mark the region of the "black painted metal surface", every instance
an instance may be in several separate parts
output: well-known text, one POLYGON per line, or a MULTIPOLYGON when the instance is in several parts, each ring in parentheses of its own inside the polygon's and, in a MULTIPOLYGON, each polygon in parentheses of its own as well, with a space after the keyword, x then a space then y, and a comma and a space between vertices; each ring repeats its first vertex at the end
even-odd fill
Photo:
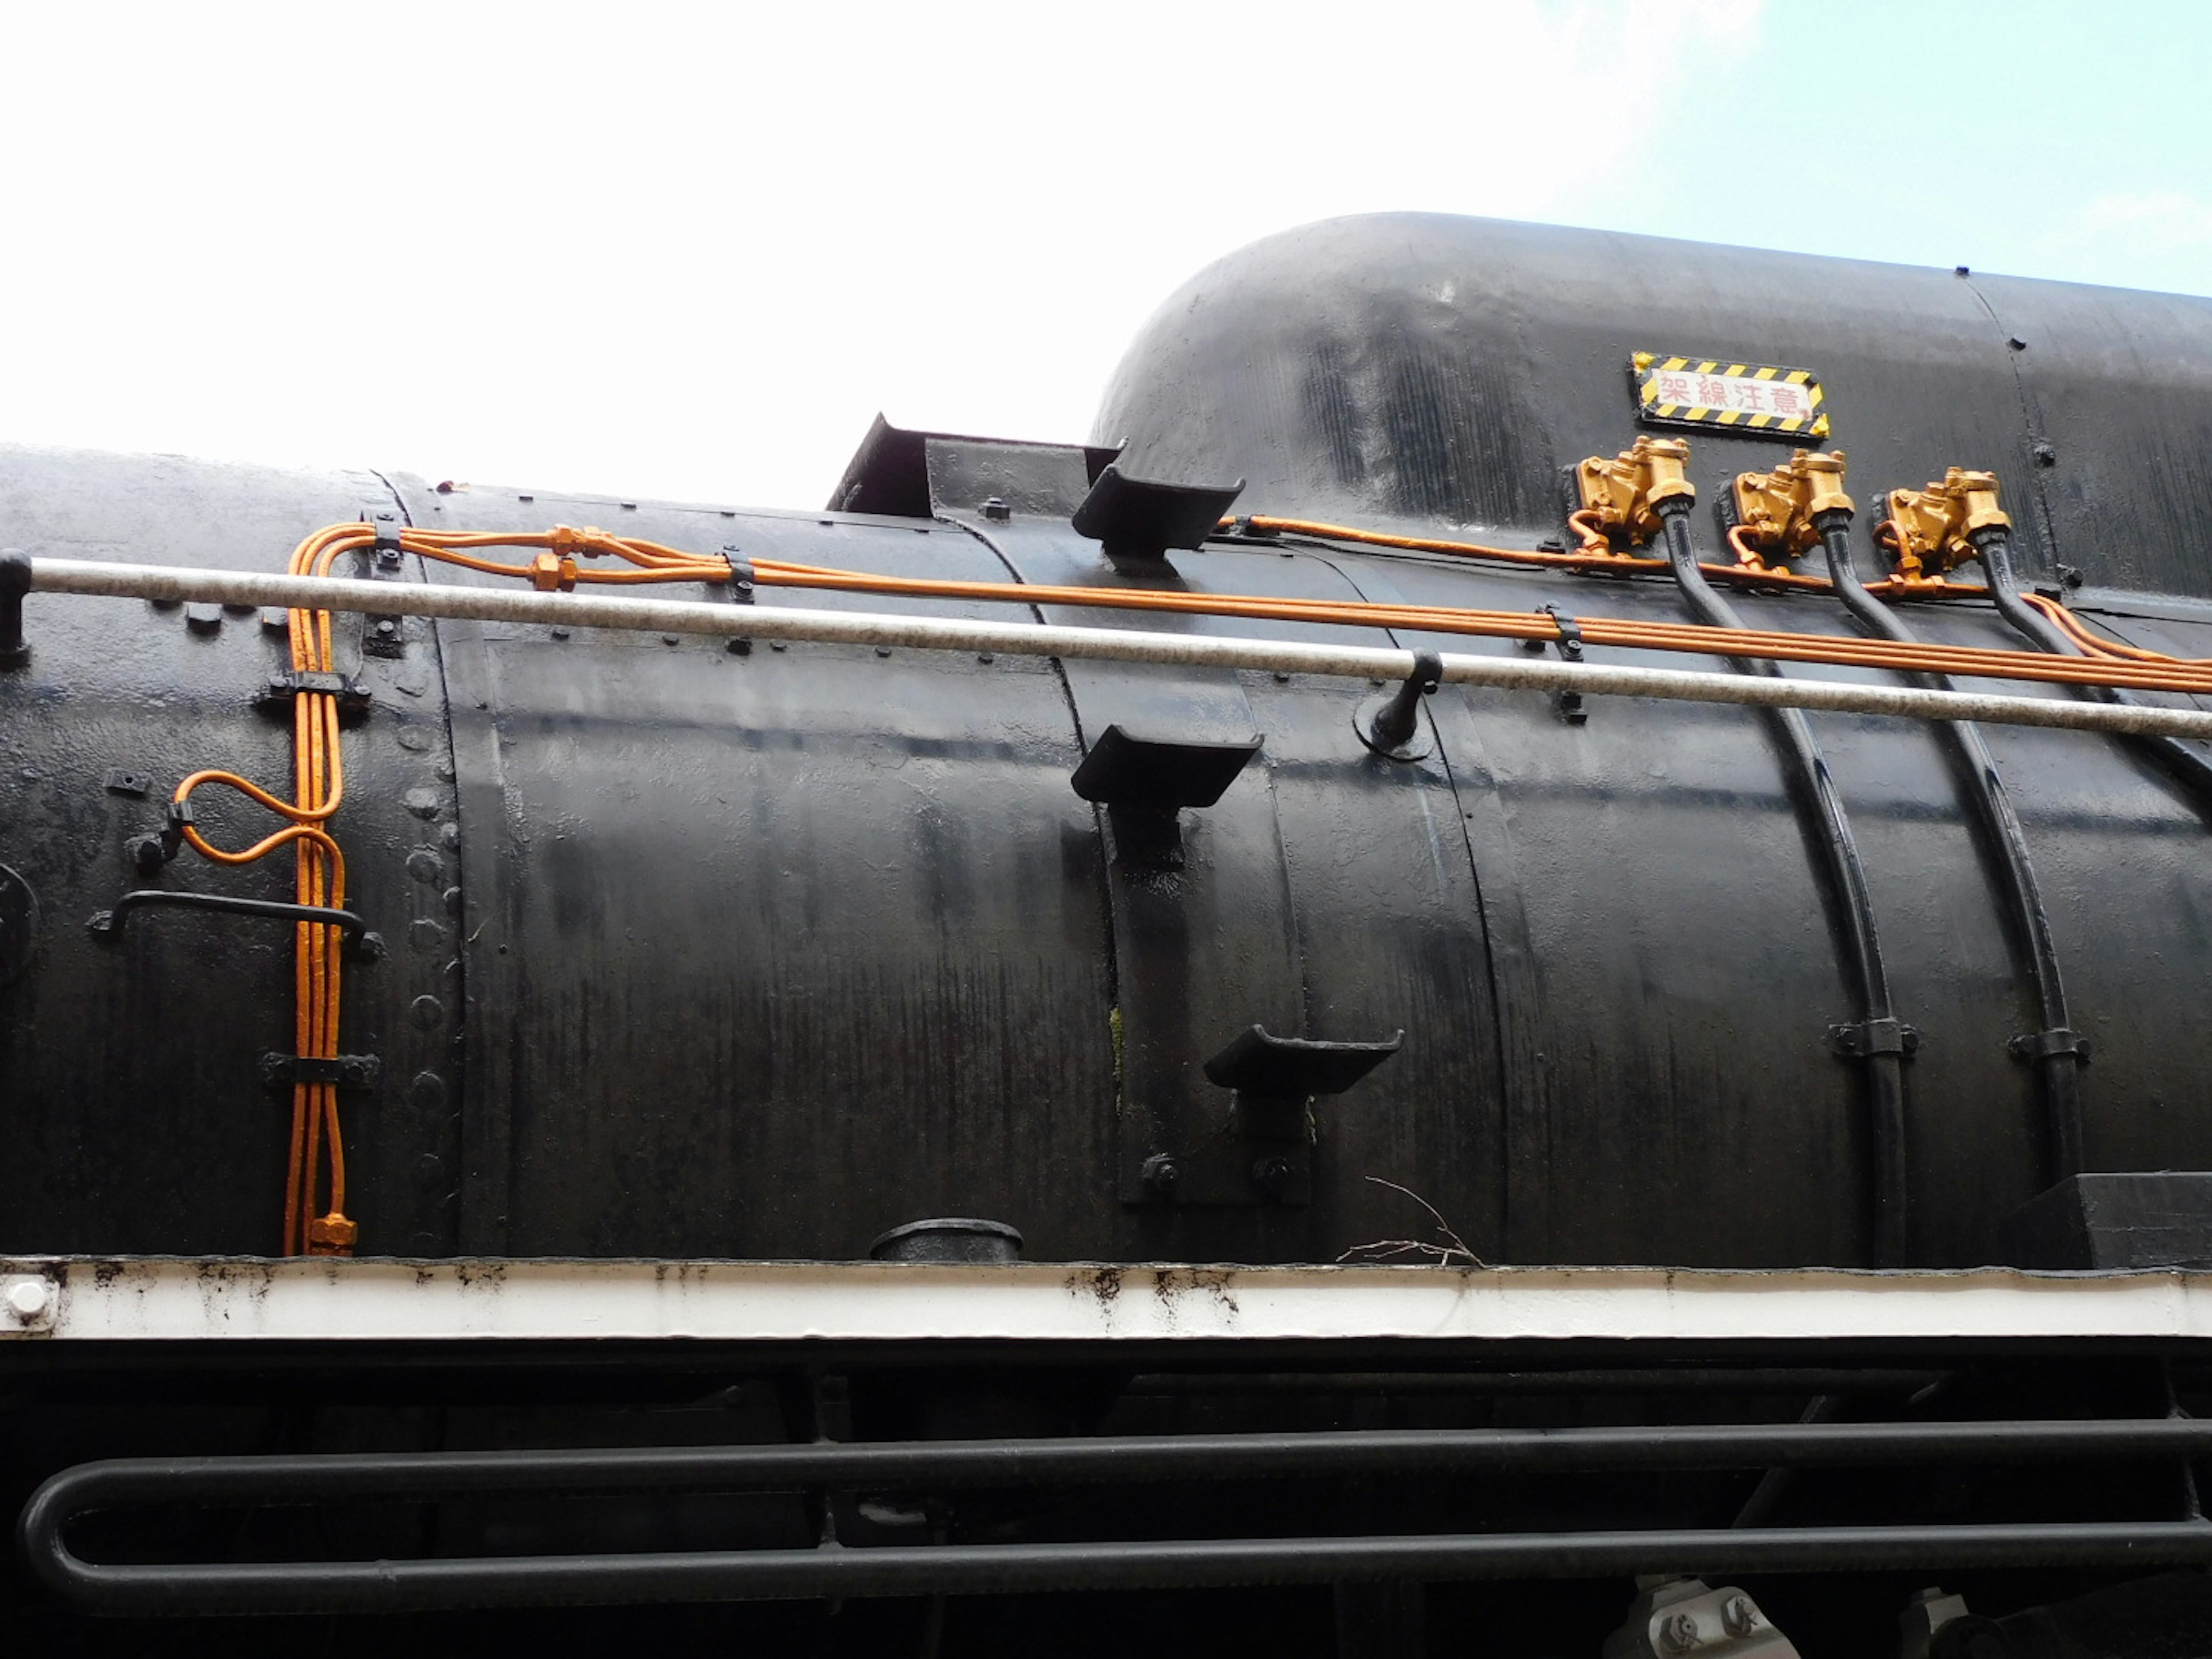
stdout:
MULTIPOLYGON (((1560 534, 1559 469, 1626 447, 1637 429, 1628 361, 1639 349, 1814 370, 1861 498, 1967 465, 1999 474, 2028 580, 2086 579, 2074 601, 2124 641, 2195 656, 2212 648, 2211 479, 2191 457, 2212 411, 2212 302, 1408 214, 1324 222, 1261 242, 1194 278, 1139 336, 1108 392, 1095 432, 1128 443, 1121 464, 1146 475, 1247 479, 1237 511, 1527 544, 1560 534)), ((1802 1013, 1850 1000, 1833 963, 1846 956, 1773 762, 1759 759, 1756 716, 1597 703, 1579 731, 1528 700, 1443 693, 1430 708, 1469 818, 1497 996, 1509 1164, 1504 1249, 1510 1257, 1640 1255, 1668 1205, 1691 1212, 1712 1249, 1863 1255, 1866 1232, 1820 1197, 1864 1184, 1873 1151, 1838 1095, 1842 1070, 1811 1065, 1802 1013), (1723 1146, 1736 1151, 1746 1202, 1714 1186, 1723 1146)), ((1811 720, 1862 846, 1898 1004, 1929 1036, 1910 1066, 1913 1109, 1905 1135, 1917 1261, 1975 1261, 1998 1250, 1972 1212, 2065 1170, 2073 1139, 2035 1163, 2028 1063, 1994 1064, 1991 1045, 2050 1025, 2031 948, 2016 940, 2019 905, 1972 845, 1975 810, 1927 730, 1819 715, 1811 720)), ((2064 959, 2073 1020, 2100 1060, 2081 1154, 2091 1169, 2203 1167, 2212 1148, 2189 1124, 2203 1091, 2186 1013, 2138 969, 2148 960, 2203 963, 2212 934, 2191 788, 2110 744, 2043 744, 2018 731, 1986 734, 2033 855, 2049 933, 2035 945, 2064 959)), ((1376 559, 1339 548, 1325 553, 1372 598, 1675 618, 1644 583, 1449 569, 1437 558, 1376 559)), ((1775 465, 1791 442, 1709 428, 1691 434, 1691 477, 1711 502, 1736 471, 1775 465)), ((2013 643, 1979 605, 1912 608, 1911 626, 1936 641, 2013 643)), ((1844 631, 1843 608, 1816 599, 1742 598, 1752 626, 1844 631)), ((1467 649, 1467 641, 1404 635, 1401 642, 1467 649)))
MULTIPOLYGON (((1875 1260, 1876 1138, 1831 1029, 1861 1018, 1821 860, 1759 715, 1727 708, 1592 701, 1575 724, 1547 697, 1446 689, 1399 700, 1412 735, 1377 753, 1370 725, 1400 688, 1246 673, 795 645, 735 653, 700 640, 456 622, 339 631, 371 707, 346 743, 348 905, 391 949, 348 969, 343 1052, 378 1060, 377 1085, 343 1103, 363 1251, 858 1256, 887 1225, 927 1214, 1004 1218, 1040 1259, 1316 1260, 1430 1229, 1409 1188, 1485 1259, 1789 1265, 1875 1260), (1255 1112, 1203 1066, 1251 1027, 1304 1042, 1404 1045, 1352 1088, 1255 1112), (1203 805, 1076 786, 1257 742, 1203 805)), ((1633 436, 1628 351, 1686 349, 1816 369, 1862 495, 1970 464, 2004 478, 2026 573, 2081 566, 2100 620, 2154 647, 2212 653, 2197 474, 2145 459, 2147 435, 2205 419, 2191 368, 2130 366, 2196 339, 2197 303, 2020 285, 2006 303, 2051 319, 2025 355, 2005 344, 1967 279, 1450 220, 1325 225, 1263 245, 1203 276, 1138 343, 1100 417, 1130 477, 1203 489, 1249 478, 1236 510, 1487 533, 1526 546, 1560 529, 1557 467, 1633 436), (2102 560, 2063 486, 2079 465, 2102 560)), ((253 706, 283 651, 261 617, 32 596, 27 661, 0 674, 0 864, 10 871, 0 985, 0 1244, 20 1251, 256 1251, 276 1241, 285 1127, 258 1068, 291 1047, 290 939, 263 921, 173 911, 97 941, 83 923, 144 880, 128 852, 184 772, 223 765, 272 783, 289 775, 289 729, 253 706)), ((593 523, 689 549, 921 576, 1682 618, 1665 580, 1594 580, 1292 538, 1105 548, 1071 522, 1107 474, 1108 451, 876 431, 840 490, 871 512, 746 512, 35 451, 0 454, 0 544, 54 555, 276 569, 302 532, 368 511, 467 531, 593 523)), ((1926 727, 1824 714, 1808 721, 1850 818, 1897 1010, 1921 1030, 1901 1147, 1915 1262, 1996 1258, 2002 1219, 2050 1183, 2050 1121, 2014 1041, 2050 1024, 1945 738, 1926 727)), ((2196 1013, 2212 933, 2203 817, 2171 777, 2093 736, 1990 728, 1983 735, 2032 853, 2074 1026, 2096 1045, 2079 1157, 2091 1171, 2212 1167, 2196 1013)), ((977 615, 1295 639, 1296 624, 969 603, 977 615)), ((288 868, 220 869, 187 856, 161 867, 163 887, 283 902, 288 868)), ((1785 452, 1770 441, 1694 434, 1692 475, 1704 492, 1785 452)), ((1752 626, 1848 632, 1843 606, 1816 596, 1738 595, 1752 626)), ((2009 643, 2002 621, 1972 605, 1914 608, 1913 629, 1940 641, 2009 643)), ((756 603, 945 612, 945 605, 763 587, 756 603)), ((266 825, 210 799, 202 827, 234 846, 266 825)), ((1415 650, 1518 649, 1408 630, 1415 650)))

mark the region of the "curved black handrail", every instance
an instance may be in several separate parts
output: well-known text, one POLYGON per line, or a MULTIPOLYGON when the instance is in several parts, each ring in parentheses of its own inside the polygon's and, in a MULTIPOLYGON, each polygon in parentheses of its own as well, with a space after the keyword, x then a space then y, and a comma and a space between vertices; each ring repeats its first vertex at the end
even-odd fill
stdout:
POLYGON ((99 938, 119 935, 125 918, 133 910, 155 907, 191 908, 264 919, 331 926, 343 930, 357 952, 372 957, 379 954, 380 939, 357 913, 342 908, 198 892, 156 889, 129 890, 119 896, 112 908, 96 912, 87 922, 88 930, 99 938))

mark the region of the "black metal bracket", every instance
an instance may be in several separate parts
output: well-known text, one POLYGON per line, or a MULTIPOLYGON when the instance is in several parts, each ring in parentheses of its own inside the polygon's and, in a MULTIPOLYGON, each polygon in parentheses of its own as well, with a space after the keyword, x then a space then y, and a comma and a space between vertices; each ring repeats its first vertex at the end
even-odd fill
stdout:
POLYGON ((1255 1024, 1204 1063, 1208 1080, 1231 1091, 1231 1140, 1198 1155, 1156 1154, 1146 1159, 1142 1173, 1146 1189, 1158 1199, 1207 1201, 1263 1201, 1299 1206, 1311 1200, 1311 1128, 1309 1109, 1315 1097, 1344 1093, 1396 1052, 1403 1042, 1403 1030, 1380 1042, 1335 1042, 1279 1037, 1255 1024))
POLYGON ((99 911, 88 920, 88 931, 99 939, 119 938, 124 922, 131 911, 156 907, 198 909, 261 919, 337 927, 345 933, 356 955, 368 960, 380 959, 386 953, 384 940, 356 913, 340 908, 189 891, 137 890, 121 894, 112 908, 99 911))
POLYGON ((301 1085, 326 1085, 345 1089, 365 1090, 374 1087, 380 1075, 380 1059, 374 1055, 339 1055, 329 1057, 304 1057, 270 1051, 261 1055, 258 1070, 264 1085, 273 1089, 301 1085))
POLYGON ((362 520, 375 533, 371 550, 375 566, 381 571, 396 571, 401 568, 404 551, 400 538, 407 526, 395 512, 372 509, 362 514, 362 520))
POLYGON ((2075 1056, 2085 1066, 2092 1054, 2090 1039, 2077 1031, 2063 1028, 2014 1036, 2008 1043, 2008 1053, 2024 1060, 2035 1061, 2066 1055, 2075 1056))
POLYGON ((1417 651, 1413 672, 1395 693, 1385 699, 1365 702, 1355 711, 1354 726, 1362 743, 1373 752, 1389 759, 1408 763, 1426 757, 1431 746, 1421 726, 1419 711, 1421 699, 1436 692, 1442 683, 1443 667, 1440 654, 1428 651, 1417 651))
POLYGON ((255 698, 255 706, 265 711, 289 713, 294 697, 308 693, 328 695, 337 699, 341 722, 351 724, 366 718, 372 704, 368 689, 356 677, 337 673, 293 670, 270 675, 266 686, 255 698))
POLYGON ((1861 1060, 1879 1054, 1893 1054, 1906 1056, 1913 1054, 1920 1046, 1921 1034, 1917 1028, 1893 1018, 1830 1026, 1827 1034, 1830 1045, 1841 1058, 1861 1060))
MULTIPOLYGON (((400 514, 387 509, 371 507, 363 510, 360 520, 375 533, 370 550, 370 577, 377 580, 397 580, 404 578, 404 550, 400 537, 410 527, 400 514)), ((405 657, 405 621, 396 614, 364 614, 355 624, 359 629, 362 654, 391 660, 405 657)), ((367 701, 365 693, 357 709, 341 702, 342 719, 356 719, 366 713, 367 701)))
POLYGON ((1313 1097, 1344 1093, 1401 1048, 1405 1033, 1401 1029, 1382 1042, 1345 1042, 1279 1037, 1255 1024, 1203 1064, 1208 1080, 1244 1096, 1273 1099, 1294 1098, 1302 1102, 1313 1097))
POLYGON ((22 603, 31 588, 33 568, 30 556, 21 549, 0 549, 0 670, 17 668, 27 663, 30 654, 23 628, 22 603))
POLYGON ((726 585, 731 599, 735 603, 750 604, 754 602, 756 590, 755 570, 751 563, 742 557, 740 548, 734 544, 724 544, 720 553, 730 568, 730 578, 726 585))
POLYGON ((1118 447, 1042 445, 895 428, 878 415, 827 503, 830 510, 927 519, 972 511, 994 496, 1010 510, 1066 514, 1080 501, 1080 494, 1118 452, 1118 447))
POLYGON ((2082 1173, 2068 1177, 2019 1207, 2001 1223, 2002 1260, 2009 1265, 2041 1269, 2112 1271, 2178 1267, 2201 1271, 2212 1267, 2212 1172, 2162 1170, 2082 1173))
POLYGON ((1223 742, 1157 739, 1133 736, 1118 725, 1109 725, 1070 777, 1075 793, 1108 808, 1116 861, 1130 868, 1175 869, 1182 864, 1182 809, 1213 806, 1261 747, 1262 738, 1223 742))
POLYGON ((1132 734, 1117 724, 1107 726, 1071 776, 1075 793, 1095 803, 1172 812, 1184 807, 1204 808, 1215 805, 1262 746, 1262 737, 1224 741, 1199 741, 1146 738, 1132 734))
POLYGON ((1110 462, 1100 471, 1070 520, 1078 534, 1101 542, 1108 559, 1157 568, 1170 549, 1196 550, 1218 530, 1228 509, 1245 486, 1242 479, 1229 486, 1200 486, 1132 478, 1110 462))
MULTIPOLYGON (((1525 650, 1540 654, 1550 645, 1556 647, 1561 660, 1577 664, 1583 660, 1584 635, 1576 617, 1561 611, 1556 605, 1548 603, 1536 607, 1536 613, 1550 617, 1558 630, 1558 637, 1550 642, 1537 638, 1523 641, 1525 650)), ((1571 725, 1582 725, 1589 719, 1583 695, 1571 690, 1555 693, 1554 706, 1562 719, 1571 725)))
POLYGON ((189 800, 171 800, 166 803, 164 826, 160 831, 137 836, 126 841, 125 851, 132 866, 143 875, 154 875, 164 865, 174 860, 182 848, 185 829, 195 822, 194 810, 189 800))

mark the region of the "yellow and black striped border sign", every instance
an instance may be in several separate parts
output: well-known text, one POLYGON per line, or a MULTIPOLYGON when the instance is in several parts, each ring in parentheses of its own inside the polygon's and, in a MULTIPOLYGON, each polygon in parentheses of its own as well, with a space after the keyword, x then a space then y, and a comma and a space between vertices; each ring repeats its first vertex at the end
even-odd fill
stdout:
POLYGON ((1778 436, 1826 439, 1831 428, 1819 380, 1808 370, 1638 352, 1631 360, 1641 420, 1650 423, 1700 428, 1717 426, 1778 436))

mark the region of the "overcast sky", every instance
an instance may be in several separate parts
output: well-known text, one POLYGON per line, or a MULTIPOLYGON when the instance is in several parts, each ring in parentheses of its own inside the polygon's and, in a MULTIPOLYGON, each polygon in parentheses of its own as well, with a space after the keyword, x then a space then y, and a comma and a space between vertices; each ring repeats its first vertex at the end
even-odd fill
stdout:
POLYGON ((92 446, 768 506, 819 506, 870 419, 1001 435, 1079 440, 1124 342, 1166 295, 1209 260, 1273 231, 1333 215, 1413 208, 2212 295, 2212 147, 2202 112, 2212 76, 2212 9, 2191 0, 1488 0, 1242 3, 621 4, 71 5, 0 0, 0 442, 92 446))

